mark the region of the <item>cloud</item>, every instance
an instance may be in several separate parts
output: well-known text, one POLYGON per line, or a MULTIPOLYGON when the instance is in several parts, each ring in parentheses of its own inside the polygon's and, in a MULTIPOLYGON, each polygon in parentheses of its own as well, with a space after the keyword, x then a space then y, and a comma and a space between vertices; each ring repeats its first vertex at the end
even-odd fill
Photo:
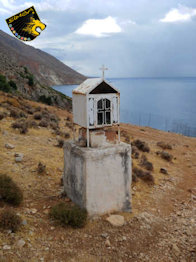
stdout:
POLYGON ((183 6, 179 6, 179 8, 175 8, 170 10, 165 16, 163 19, 160 19, 160 22, 168 23, 179 22, 183 22, 191 20, 192 17, 195 16, 196 16, 196 8, 190 8, 183 6))
POLYGON ((109 35, 114 33, 118 33, 122 31, 121 27, 119 26, 114 18, 110 16, 109 16, 104 19, 89 19, 85 21, 81 27, 77 29, 75 33, 82 35, 90 35, 96 37, 104 37, 109 36, 109 35))
POLYGON ((0 13, 3 13, 8 14, 9 12, 9 11, 3 8, 0 8, 0 13))

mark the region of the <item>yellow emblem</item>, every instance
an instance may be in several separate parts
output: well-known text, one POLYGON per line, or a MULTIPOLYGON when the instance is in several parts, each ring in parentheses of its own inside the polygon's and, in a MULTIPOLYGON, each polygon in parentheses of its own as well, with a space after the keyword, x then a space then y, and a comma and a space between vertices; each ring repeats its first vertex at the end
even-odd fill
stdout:
POLYGON ((29 41, 33 40, 38 36, 39 36, 41 31, 43 31, 46 27, 46 25, 40 21, 40 19, 34 7, 33 6, 13 16, 6 19, 7 24, 14 36, 23 41, 29 41))

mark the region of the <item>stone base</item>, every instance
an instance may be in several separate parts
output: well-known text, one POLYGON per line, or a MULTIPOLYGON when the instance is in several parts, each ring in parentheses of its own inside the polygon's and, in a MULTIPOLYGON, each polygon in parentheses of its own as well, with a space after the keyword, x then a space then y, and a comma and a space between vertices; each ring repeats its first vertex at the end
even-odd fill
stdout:
POLYGON ((127 144, 123 143, 115 145, 111 145, 106 148, 92 148, 80 147, 72 142, 66 142, 64 145, 64 190, 70 199, 81 207, 86 209, 88 211, 89 215, 102 214, 114 211, 122 211, 131 212, 131 146, 127 144))
MULTIPOLYGON (((96 147, 94 148, 103 147, 107 147, 111 145, 109 144, 118 144, 118 133, 114 130, 111 128, 106 127, 101 129, 90 129, 89 132, 89 137, 90 147, 96 147)), ((87 138, 86 129, 84 128, 80 128, 79 133, 79 138, 77 142, 77 145, 81 146, 86 147, 87 143, 86 136, 87 138)))

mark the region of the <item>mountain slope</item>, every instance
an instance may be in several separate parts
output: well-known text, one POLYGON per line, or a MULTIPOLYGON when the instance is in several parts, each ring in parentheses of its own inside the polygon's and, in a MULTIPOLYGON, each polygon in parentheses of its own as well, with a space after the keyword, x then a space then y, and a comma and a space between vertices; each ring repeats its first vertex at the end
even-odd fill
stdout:
POLYGON ((10 66, 10 62, 17 66, 24 66, 28 68, 31 73, 35 75, 37 80, 43 85, 51 86, 53 85, 76 84, 80 84, 85 78, 85 77, 64 64, 52 56, 47 53, 33 47, 27 45, 13 37, 4 32, 0 29, 0 71, 5 73, 6 75, 9 74, 10 66))

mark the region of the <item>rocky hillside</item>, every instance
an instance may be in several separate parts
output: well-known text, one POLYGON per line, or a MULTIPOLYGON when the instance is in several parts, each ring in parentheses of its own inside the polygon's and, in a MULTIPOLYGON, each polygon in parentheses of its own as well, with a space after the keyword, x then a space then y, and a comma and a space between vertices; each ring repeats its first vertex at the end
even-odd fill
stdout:
POLYGON ((0 71, 9 76, 10 74, 13 75, 17 71, 18 67, 26 67, 36 78, 36 80, 45 86, 61 85, 70 84, 80 84, 86 78, 52 56, 47 53, 33 47, 27 45, 13 37, 4 32, 0 29, 0 71))
POLYGON ((62 185, 61 180, 63 169, 63 156, 62 141, 73 138, 71 113, 52 106, 48 106, 0 92, 0 174, 9 175, 20 187, 24 194, 24 199, 20 207, 11 207, 0 199, 0 216, 10 208, 22 218, 22 225, 20 230, 16 232, 0 227, 0 261, 19 262, 23 261, 72 262, 150 262, 191 262, 196 261, 195 234, 196 216, 195 212, 196 190, 195 170, 196 148, 196 139, 172 133, 168 133, 147 127, 138 127, 133 125, 121 124, 121 141, 132 144, 133 179, 132 188, 132 213, 118 213, 125 223, 117 226, 107 221, 109 214, 89 220, 84 228, 77 229, 69 227, 62 227, 48 216, 53 205, 63 202, 71 206, 73 202, 62 194, 62 185), (40 161, 45 169, 40 173, 40 161))
POLYGON ((0 30, 0 90, 13 93, 21 97, 36 101, 42 102, 49 105, 54 105, 69 110, 71 109, 71 99, 57 91, 54 90, 50 87, 54 85, 75 84, 79 84, 86 78, 70 68, 52 56, 40 50, 27 45, 0 30))

